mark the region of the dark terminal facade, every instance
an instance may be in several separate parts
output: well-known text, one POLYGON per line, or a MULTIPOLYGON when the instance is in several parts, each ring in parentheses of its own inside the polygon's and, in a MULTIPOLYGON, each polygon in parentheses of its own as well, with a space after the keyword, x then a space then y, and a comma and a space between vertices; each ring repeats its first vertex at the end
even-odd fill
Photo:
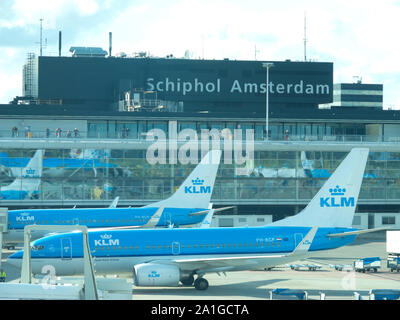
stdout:
MULTIPOLYGON (((39 57, 38 96, 39 100, 61 100, 63 104, 74 105, 93 105, 109 110, 122 111, 139 104, 140 100, 159 100, 167 111, 191 113, 196 112, 207 112, 231 114, 245 113, 255 116, 265 116, 265 98, 267 89, 266 78, 266 71, 261 62, 253 61, 162 59, 147 58, 139 59, 108 58, 101 59, 81 57, 68 58, 50 57, 39 57), (121 102, 133 100, 133 105, 123 106, 121 102)), ((273 62, 273 66, 269 71, 270 80, 268 87, 270 98, 271 110, 279 108, 304 107, 316 108, 320 104, 332 102, 333 92, 333 63, 288 62, 273 62)), ((153 105, 143 106, 151 110, 153 105)))

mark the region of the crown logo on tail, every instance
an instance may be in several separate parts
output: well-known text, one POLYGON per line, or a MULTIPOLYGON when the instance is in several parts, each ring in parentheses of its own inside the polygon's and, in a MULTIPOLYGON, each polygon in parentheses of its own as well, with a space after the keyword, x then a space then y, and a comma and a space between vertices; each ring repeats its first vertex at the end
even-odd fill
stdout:
POLYGON ((345 188, 341 188, 338 186, 337 185, 334 189, 332 188, 329 189, 329 191, 331 194, 331 196, 335 196, 344 195, 346 191, 346 189, 345 188))
POLYGON ((204 180, 200 179, 197 177, 196 179, 192 180, 193 185, 202 185, 204 184, 204 180))

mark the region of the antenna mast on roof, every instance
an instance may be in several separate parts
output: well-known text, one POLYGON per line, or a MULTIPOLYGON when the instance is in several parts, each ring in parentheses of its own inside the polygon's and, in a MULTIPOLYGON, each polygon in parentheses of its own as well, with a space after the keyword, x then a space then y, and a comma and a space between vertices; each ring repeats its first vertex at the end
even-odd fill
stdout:
POLYGON ((256 62, 257 58, 257 53, 261 51, 257 50, 257 46, 255 44, 254 49, 254 58, 256 62))
POLYGON ((40 56, 42 56, 42 46, 43 48, 42 39, 42 26, 43 18, 40 18, 40 56))

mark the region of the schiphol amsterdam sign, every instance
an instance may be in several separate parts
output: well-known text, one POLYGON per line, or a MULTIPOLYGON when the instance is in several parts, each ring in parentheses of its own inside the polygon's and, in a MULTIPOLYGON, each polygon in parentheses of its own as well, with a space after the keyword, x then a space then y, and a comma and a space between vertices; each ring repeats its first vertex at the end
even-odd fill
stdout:
POLYGON ((179 78, 174 79, 167 77, 158 80, 150 77, 146 79, 147 90, 151 91, 175 93, 185 95, 196 93, 197 94, 205 93, 213 94, 211 93, 252 94, 265 94, 268 87, 269 93, 280 95, 307 95, 311 96, 318 95, 331 95, 331 86, 326 83, 311 83, 304 80, 299 80, 294 82, 282 83, 284 82, 269 81, 268 85, 264 82, 247 82, 236 79, 232 80, 216 78, 216 79, 208 81, 203 81, 196 78, 189 80, 183 80, 179 78))

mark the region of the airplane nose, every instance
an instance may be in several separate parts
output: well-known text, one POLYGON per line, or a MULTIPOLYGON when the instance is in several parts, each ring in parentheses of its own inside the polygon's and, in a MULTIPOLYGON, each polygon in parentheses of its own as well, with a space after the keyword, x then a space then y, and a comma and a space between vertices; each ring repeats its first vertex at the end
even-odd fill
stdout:
POLYGON ((23 252, 22 250, 17 252, 16 252, 12 254, 6 259, 6 263, 7 263, 15 267, 20 268, 21 268, 22 262, 22 258, 23 252))

